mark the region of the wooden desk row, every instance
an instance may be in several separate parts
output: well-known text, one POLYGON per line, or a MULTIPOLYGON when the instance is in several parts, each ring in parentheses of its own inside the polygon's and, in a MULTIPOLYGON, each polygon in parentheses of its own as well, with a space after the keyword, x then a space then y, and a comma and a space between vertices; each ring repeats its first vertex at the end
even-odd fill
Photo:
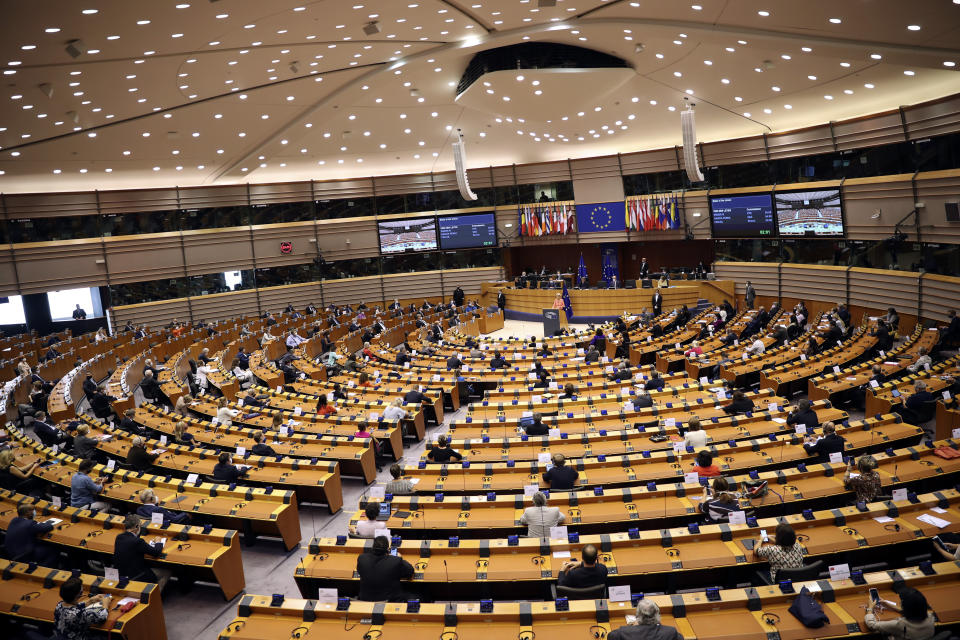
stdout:
POLYGON ((869 389, 866 395, 866 410, 868 415, 872 412, 887 412, 896 406, 900 406, 904 403, 905 399, 914 393, 914 382, 921 379, 927 386, 927 390, 936 395, 951 387, 960 377, 960 356, 955 356, 947 360, 936 364, 929 370, 921 370, 884 383, 877 388, 869 389), (894 392, 900 395, 895 396, 894 392))
MULTIPOLYGON (((248 466, 247 473, 241 480, 242 486, 268 486, 295 491, 300 502, 325 504, 335 513, 342 505, 342 490, 338 462, 313 460, 308 463, 301 459, 278 456, 256 456, 248 453, 242 459, 234 460, 234 464, 248 466)), ((159 453, 152 465, 159 471, 186 477, 192 474, 199 474, 207 478, 211 477, 218 460, 219 450, 172 443, 162 443, 159 439, 145 438, 144 445, 148 451, 159 453)), ((114 458, 125 461, 134 436, 118 428, 105 426, 87 416, 82 417, 90 427, 89 437, 99 438, 98 449, 114 458)))
MULTIPOLYGON (((629 486, 570 491, 545 491, 548 506, 558 507, 564 515, 566 524, 582 532, 607 532, 628 526, 646 528, 669 521, 680 523, 700 518, 699 506, 703 497, 702 488, 694 484, 667 481, 629 486)), ((386 522, 387 527, 405 537, 442 537, 438 533, 470 537, 526 532, 520 521, 523 510, 531 505, 530 497, 508 492, 490 492, 485 495, 458 496, 414 495, 407 496, 395 495, 391 497, 391 516, 386 522)), ((787 510, 795 512, 809 503, 836 503, 851 496, 844 484, 845 464, 805 462, 794 468, 761 471, 752 470, 749 474, 725 474, 726 478, 741 491, 746 482, 768 481, 769 491, 762 497, 741 499, 742 508, 761 514, 787 510)), ((934 449, 910 447, 875 453, 882 484, 887 490, 905 484, 943 486, 960 468, 960 460, 947 460, 936 455, 934 449)), ((361 518, 367 499, 361 499, 358 510, 352 516, 351 525, 361 518)), ((956 439, 939 442, 943 447, 960 441, 956 439)))
MULTIPOLYGON (((417 492, 479 492, 507 490, 518 490, 527 485, 539 482, 546 463, 532 462, 493 462, 474 464, 427 464, 422 462, 415 466, 404 466, 404 475, 418 479, 417 492)), ((646 483, 650 481, 672 479, 683 475, 693 463, 692 455, 685 461, 678 460, 674 450, 568 460, 566 464, 580 472, 579 483, 584 486, 646 483)), ((794 436, 736 442, 732 448, 729 443, 707 447, 714 454, 714 463, 724 472, 742 471, 782 466, 806 460, 808 456, 800 439, 794 436)), ((902 423, 895 414, 850 423, 851 428, 844 432, 849 453, 874 447, 902 446, 920 439, 923 431, 918 427, 902 423)))
MULTIPOLYGON (((121 504, 128 511, 134 511, 140 504, 138 496, 143 489, 153 488, 163 507, 170 509, 195 514, 218 527, 243 531, 247 535, 263 535, 281 538, 287 550, 294 548, 300 541, 300 524, 295 493, 291 491, 244 487, 231 488, 226 485, 203 482, 190 483, 173 477, 128 471, 110 471, 103 465, 96 465, 90 475, 94 479, 100 476, 109 478, 100 496, 102 500, 121 504)), ((62 453, 55 453, 8 424, 7 428, 15 445, 16 464, 22 466, 36 460, 51 463, 40 467, 34 472, 34 476, 64 491, 69 491, 72 477, 81 459, 62 453)))
MULTIPOLYGON (((243 590, 245 582, 238 535, 236 531, 175 524, 164 527, 146 523, 144 539, 166 538, 167 542, 160 557, 154 563, 179 574, 218 584, 226 600, 230 600, 243 590)), ((123 517, 66 506, 57 507, 53 503, 0 489, 0 529, 7 530, 10 522, 17 514, 19 504, 33 504, 36 509, 36 521, 42 522, 52 518, 60 521, 43 539, 76 555, 99 557, 111 566, 115 539, 123 530, 123 517)))
POLYGON ((830 348, 809 359, 800 358, 800 364, 794 367, 795 363, 783 365, 761 372, 760 387, 773 389, 779 393, 790 392, 804 388, 807 379, 821 374, 824 370, 837 366, 843 367, 863 356, 876 346, 877 338, 866 331, 866 327, 860 327, 852 338, 841 344, 830 348))
MULTIPOLYGON (((734 585, 767 563, 750 552, 762 529, 772 532, 781 521, 792 525, 807 557, 816 559, 885 557, 895 563, 895 549, 929 549, 929 538, 942 532, 960 532, 960 492, 951 489, 917 496, 916 503, 905 501, 867 504, 862 511, 855 506, 773 518, 759 518, 755 523, 711 525, 593 535, 572 535, 565 539, 529 538, 410 540, 394 539, 392 544, 416 569, 410 586, 426 598, 441 594, 444 600, 475 597, 493 592, 499 600, 510 597, 528 598, 555 580, 567 555, 578 555, 584 544, 594 544, 600 552, 598 560, 608 568, 608 584, 628 584, 648 592, 668 578, 678 584, 701 584, 718 570, 727 576, 722 582, 734 585), (929 515, 946 522, 942 528, 928 521, 929 515)), ((356 571, 357 557, 372 545, 372 539, 313 538, 293 575, 303 596, 315 599, 318 586, 336 587, 346 593, 355 594, 360 582, 356 571)))
MULTIPOLYGON (((111 595, 110 609, 107 620, 103 625, 94 628, 110 634, 114 633, 126 640, 166 640, 167 636, 159 591, 153 583, 129 582, 122 586, 117 583, 92 575, 82 574, 78 576, 83 584, 82 598, 101 593, 111 595), (134 606, 124 614, 120 610, 121 602, 129 598, 134 606)), ((60 585, 74 575, 70 572, 0 559, 0 570, 3 578, 0 582, 0 614, 28 621, 52 624, 57 603, 61 602, 59 591, 60 585)))

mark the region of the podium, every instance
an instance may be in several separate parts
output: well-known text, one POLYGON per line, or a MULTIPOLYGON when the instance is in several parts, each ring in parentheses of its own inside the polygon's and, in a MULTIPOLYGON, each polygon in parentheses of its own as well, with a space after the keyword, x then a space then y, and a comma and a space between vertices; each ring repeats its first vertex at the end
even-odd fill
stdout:
POLYGON ((549 337, 560 331, 560 317, 562 310, 554 309, 542 309, 543 333, 544 337, 549 337))

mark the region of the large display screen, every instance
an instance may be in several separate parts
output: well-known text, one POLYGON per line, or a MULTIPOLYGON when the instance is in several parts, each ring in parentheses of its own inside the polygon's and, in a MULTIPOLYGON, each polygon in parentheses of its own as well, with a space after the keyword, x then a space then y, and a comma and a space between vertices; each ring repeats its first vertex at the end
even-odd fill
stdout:
POLYGON ((436 221, 434 217, 427 217, 383 222, 378 222, 379 241, 381 253, 399 253, 411 251, 428 251, 437 249, 436 221))
POLYGON ((489 247, 496 246, 497 242, 495 217, 493 212, 476 214, 455 216, 438 216, 438 228, 440 248, 444 250, 489 247))
POLYGON ((714 237, 771 237, 775 236, 775 229, 771 194, 759 194, 710 197, 710 203, 713 232, 714 237))
POLYGON ((779 232, 781 236, 842 237, 844 232, 841 197, 839 188, 793 192, 779 192, 774 195, 779 232))

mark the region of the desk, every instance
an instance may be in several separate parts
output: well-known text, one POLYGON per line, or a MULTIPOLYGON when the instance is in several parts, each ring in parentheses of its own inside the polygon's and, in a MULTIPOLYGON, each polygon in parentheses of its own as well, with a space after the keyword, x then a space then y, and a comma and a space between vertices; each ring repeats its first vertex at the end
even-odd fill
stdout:
MULTIPOLYGON (((652 312, 652 299, 655 289, 608 289, 587 290, 568 289, 573 309, 574 316, 618 316, 625 311, 636 314, 645 309, 652 312)), ((539 316, 543 309, 551 308, 559 290, 521 289, 509 287, 503 289, 506 296, 506 310, 535 314, 539 316)), ((694 284, 673 286, 661 290, 664 311, 686 304, 691 309, 697 306, 700 296, 700 285, 694 284)))

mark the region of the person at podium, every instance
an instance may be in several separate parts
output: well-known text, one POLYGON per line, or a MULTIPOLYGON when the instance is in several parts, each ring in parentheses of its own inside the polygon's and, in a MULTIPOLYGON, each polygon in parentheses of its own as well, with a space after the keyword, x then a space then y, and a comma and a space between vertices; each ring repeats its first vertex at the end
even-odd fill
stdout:
POLYGON ((564 309, 565 305, 561 295, 561 293, 557 293, 553 302, 552 309, 564 309))

